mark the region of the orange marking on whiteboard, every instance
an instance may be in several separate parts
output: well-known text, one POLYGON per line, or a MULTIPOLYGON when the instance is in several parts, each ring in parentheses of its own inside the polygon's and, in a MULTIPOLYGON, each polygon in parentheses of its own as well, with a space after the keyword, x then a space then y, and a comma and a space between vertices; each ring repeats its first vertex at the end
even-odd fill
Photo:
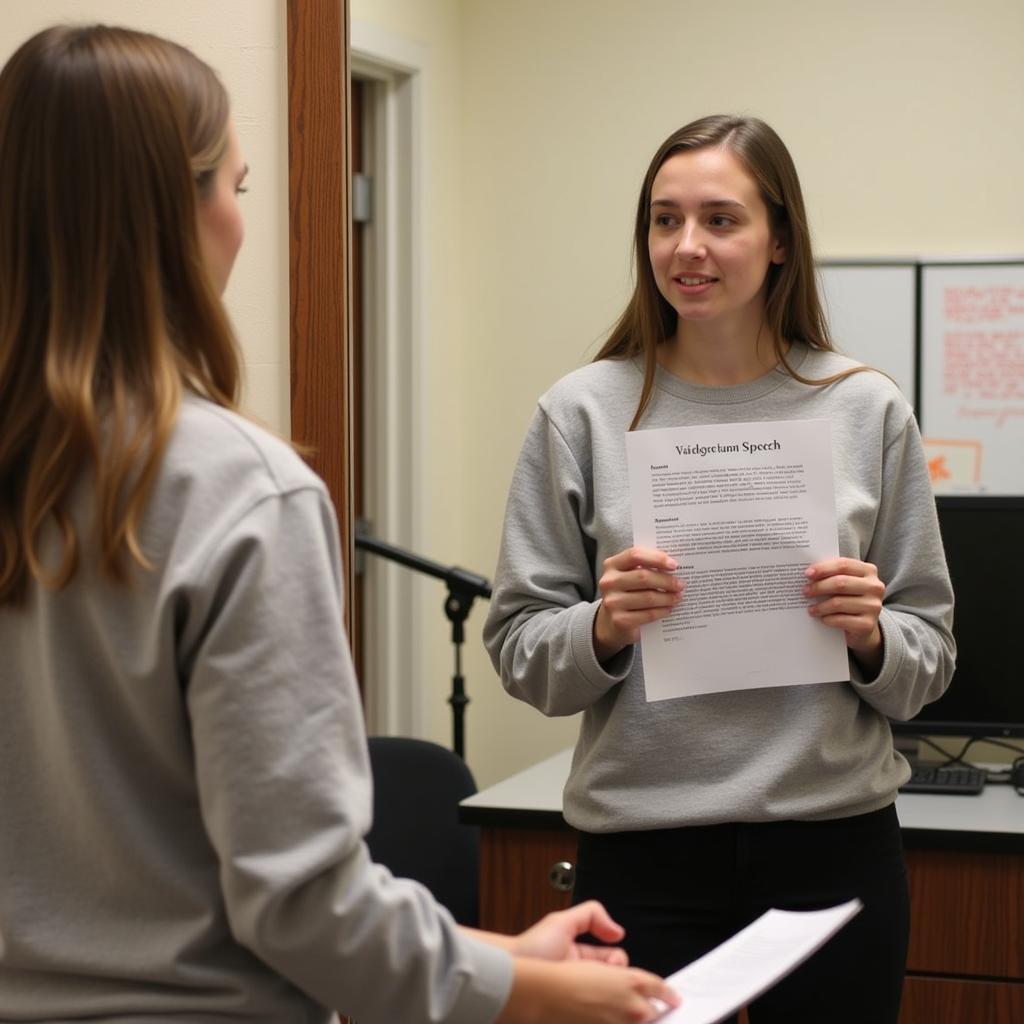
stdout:
POLYGON ((935 458, 928 461, 928 467, 930 478, 933 482, 946 479, 950 479, 952 475, 946 464, 946 455, 940 455, 935 458))
POLYGON ((956 484, 978 484, 981 480, 983 442, 971 440, 923 437, 929 474, 933 484, 948 480, 956 484))

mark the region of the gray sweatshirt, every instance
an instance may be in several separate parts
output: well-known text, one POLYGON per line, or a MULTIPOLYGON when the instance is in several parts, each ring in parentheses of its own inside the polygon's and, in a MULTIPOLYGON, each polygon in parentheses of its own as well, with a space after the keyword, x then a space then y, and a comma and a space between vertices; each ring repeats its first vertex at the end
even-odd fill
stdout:
MULTIPOLYGON (((497 574, 483 637, 507 691, 551 716, 584 712, 564 799, 564 815, 575 828, 597 832, 782 819, 823 819, 867 813, 891 803, 910 769, 894 750, 887 718, 907 719, 944 691, 953 673, 952 598, 923 450, 913 413, 893 383, 877 372, 859 372, 828 386, 802 385, 780 368, 746 385, 719 388, 693 385, 659 369, 652 401, 640 428, 797 419, 829 419, 831 426, 840 554, 874 563, 887 587, 881 619, 885 663, 870 681, 851 658, 852 681, 747 690, 646 702, 640 650, 630 647, 603 664, 596 660, 592 639, 602 561, 632 544, 625 437, 638 403, 643 371, 634 360, 602 360, 568 374, 540 399, 511 483, 497 574)), ((794 346, 789 360, 803 377, 820 379, 857 364, 844 357, 794 346)))
MULTIPOLYGON (((425 890, 372 864, 362 839, 371 822, 371 791, 362 710, 343 633, 340 561, 335 518, 325 488, 289 447, 243 419, 194 397, 186 397, 142 526, 141 543, 155 571, 131 570, 131 587, 115 587, 98 578, 88 546, 82 572, 60 593, 34 586, 27 609, 0 608, 0 1020, 120 1022, 328 1022, 331 1007, 356 1016, 362 1024, 479 1023, 495 1019, 511 988, 512 964, 506 953, 463 936, 425 890)), ((84 480, 75 498, 74 519, 87 530, 93 505, 89 482, 84 480)))

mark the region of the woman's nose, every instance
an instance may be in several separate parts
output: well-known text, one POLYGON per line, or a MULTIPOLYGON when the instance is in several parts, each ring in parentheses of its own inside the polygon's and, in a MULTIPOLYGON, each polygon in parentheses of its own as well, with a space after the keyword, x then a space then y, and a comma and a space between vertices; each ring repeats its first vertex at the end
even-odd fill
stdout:
POLYGON ((676 248, 676 255, 684 259, 700 259, 706 255, 706 249, 703 238, 700 233, 698 228, 694 226, 685 226, 681 230, 676 248))

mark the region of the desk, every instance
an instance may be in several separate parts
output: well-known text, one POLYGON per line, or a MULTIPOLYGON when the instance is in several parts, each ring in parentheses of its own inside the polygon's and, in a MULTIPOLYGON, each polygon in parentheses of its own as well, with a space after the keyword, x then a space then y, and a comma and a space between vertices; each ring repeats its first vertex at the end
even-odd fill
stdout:
MULTIPOLYGON (((1024 1020, 1024 801, 1007 785, 989 785, 980 796, 901 794, 897 801, 909 874, 911 898, 911 937, 900 1024, 1022 1024, 1024 1020)), ((557 865, 571 865, 575 858, 575 834, 561 816, 561 798, 571 759, 569 749, 461 802, 460 820, 481 826, 481 926, 500 931, 517 932, 547 912, 567 906, 571 897, 567 885, 572 873, 557 865)))

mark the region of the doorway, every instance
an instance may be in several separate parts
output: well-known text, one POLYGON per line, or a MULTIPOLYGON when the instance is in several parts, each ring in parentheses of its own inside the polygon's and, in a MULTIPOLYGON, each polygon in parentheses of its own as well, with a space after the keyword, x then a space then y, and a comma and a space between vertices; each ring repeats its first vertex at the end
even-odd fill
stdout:
MULTIPOLYGON (((419 532, 414 514, 420 485, 416 448, 422 404, 417 385, 422 348, 421 241, 419 206, 422 160, 419 132, 423 63, 415 45, 353 21, 352 28, 353 177, 353 323, 354 501, 361 529, 385 542, 416 552, 419 532)), ((422 671, 412 654, 419 627, 410 569, 357 550, 353 643, 363 688, 367 727, 370 734, 424 736, 422 671)))

